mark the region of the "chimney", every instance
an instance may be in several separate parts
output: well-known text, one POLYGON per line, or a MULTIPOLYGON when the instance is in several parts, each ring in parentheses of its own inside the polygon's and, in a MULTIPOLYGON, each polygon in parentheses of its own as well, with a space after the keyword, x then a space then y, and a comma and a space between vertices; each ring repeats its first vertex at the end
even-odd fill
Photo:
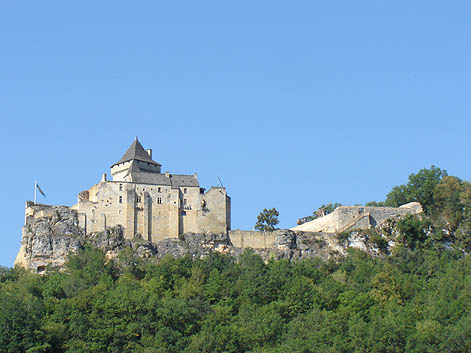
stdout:
POLYGON ((170 178, 170 173, 169 172, 165 172, 165 176, 168 178, 170 178))
POLYGON ((198 176, 197 173, 194 173, 193 176, 195 180, 196 178, 196 181, 198 176))
POLYGON ((147 149, 146 151, 150 158, 152 159, 152 149, 147 149))
POLYGON ((106 173, 103 173, 102 177, 101 182, 106 182, 107 181, 107 177, 106 173))

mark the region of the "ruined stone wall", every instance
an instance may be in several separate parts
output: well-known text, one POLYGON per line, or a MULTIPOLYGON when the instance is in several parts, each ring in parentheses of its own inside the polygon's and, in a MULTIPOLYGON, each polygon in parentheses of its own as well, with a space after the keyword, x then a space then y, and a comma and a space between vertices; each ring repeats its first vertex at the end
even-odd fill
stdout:
POLYGON ((227 216, 230 211, 230 207, 231 200, 224 187, 210 187, 212 188, 201 197, 200 207, 198 211, 198 227, 197 225, 198 232, 209 233, 219 233, 226 232, 231 228, 230 220, 227 216))
POLYGON ((419 203, 414 202, 397 208, 389 207, 376 207, 354 206, 341 206, 337 208, 331 213, 327 215, 305 223, 290 229, 297 231, 334 233, 352 230, 366 229, 378 226, 390 218, 419 214, 423 211, 419 203))
POLYGON ((81 219, 85 219, 86 224, 84 226, 87 232, 93 232, 102 231, 108 226, 114 226, 119 224, 125 226, 126 212, 126 206, 129 200, 124 186, 120 189, 120 184, 111 182, 102 182, 91 187, 88 191, 89 196, 88 200, 79 200, 77 204, 71 207, 80 214, 82 214, 81 219))
POLYGON ((376 207, 350 206, 341 206, 336 209, 335 213, 337 220, 337 227, 336 231, 342 231, 346 228, 351 230, 356 229, 365 229, 370 226, 374 227, 382 223, 386 220, 392 217, 401 217, 407 215, 416 213, 414 209, 410 208, 376 207))
POLYGON ((243 249, 247 248, 258 249, 267 249, 275 247, 275 240, 277 235, 277 231, 269 232, 254 231, 234 230, 230 230, 228 234, 231 242, 233 246, 239 248, 243 249))

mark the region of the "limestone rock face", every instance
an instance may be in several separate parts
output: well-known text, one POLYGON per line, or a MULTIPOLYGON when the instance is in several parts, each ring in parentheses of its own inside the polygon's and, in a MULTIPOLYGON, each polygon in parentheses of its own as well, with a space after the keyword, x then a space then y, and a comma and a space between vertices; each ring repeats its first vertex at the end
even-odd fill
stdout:
POLYGON ((165 256, 171 256, 178 257, 188 255, 195 259, 205 257, 214 251, 238 257, 244 249, 253 246, 253 251, 262 257, 266 261, 273 259, 286 259, 293 261, 309 258, 330 259, 345 255, 347 247, 355 247, 374 255, 378 253, 377 249, 372 249, 365 236, 360 232, 353 232, 346 241, 340 242, 334 234, 322 232, 307 232, 288 230, 280 230, 268 233, 247 231, 244 240, 240 241, 241 231, 226 234, 212 233, 201 234, 189 233, 183 235, 179 238, 171 238, 152 243, 143 239, 137 235, 133 240, 125 239, 121 226, 109 227, 104 231, 86 234, 79 224, 77 211, 64 206, 28 205, 26 214, 25 225, 22 230, 23 237, 21 247, 14 265, 19 265, 39 273, 45 272, 47 266, 61 268, 67 260, 68 255, 76 252, 85 246, 90 245, 101 249, 109 259, 116 258, 122 250, 131 248, 138 257, 159 259, 165 256), (249 240, 259 237, 258 242, 249 240), (235 234, 231 240, 231 234, 235 234))
POLYGON ((83 231, 78 225, 77 213, 64 206, 47 207, 38 206, 34 209, 34 213, 26 216, 25 224, 22 229, 22 241, 20 251, 15 261, 15 265, 19 265, 42 272, 47 265, 58 266, 62 266, 66 260, 67 255, 77 251, 83 243, 83 231))

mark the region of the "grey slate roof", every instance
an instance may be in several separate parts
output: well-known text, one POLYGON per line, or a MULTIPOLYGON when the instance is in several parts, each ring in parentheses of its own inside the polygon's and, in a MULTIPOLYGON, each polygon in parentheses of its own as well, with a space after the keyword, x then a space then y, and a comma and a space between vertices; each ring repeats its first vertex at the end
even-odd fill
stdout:
POLYGON ((192 175, 179 175, 171 174, 170 181, 171 179, 172 187, 195 186, 199 187, 199 183, 197 179, 192 175))
POLYGON ((184 187, 199 187, 199 183, 197 179, 192 175, 178 175, 170 174, 169 178, 164 174, 157 173, 145 171, 141 170, 137 165, 133 163, 132 170, 130 174, 132 173, 132 181, 139 183, 170 186, 173 188, 184 187))
POLYGON ((137 173, 133 172, 132 175, 132 181, 137 183, 150 184, 156 185, 171 186, 171 180, 165 176, 165 174, 154 173, 150 172, 139 172, 137 173))
POLYGON ((110 167, 112 167, 118 164, 126 162, 132 160, 137 160, 149 163, 155 165, 160 166, 160 164, 154 161, 150 158, 148 154, 138 140, 137 136, 131 145, 119 161, 115 163, 110 167))
POLYGON ((132 172, 133 176, 135 173, 140 173, 141 171, 141 170, 137 163, 134 162, 134 160, 132 160, 126 174, 126 176, 131 174, 132 172))

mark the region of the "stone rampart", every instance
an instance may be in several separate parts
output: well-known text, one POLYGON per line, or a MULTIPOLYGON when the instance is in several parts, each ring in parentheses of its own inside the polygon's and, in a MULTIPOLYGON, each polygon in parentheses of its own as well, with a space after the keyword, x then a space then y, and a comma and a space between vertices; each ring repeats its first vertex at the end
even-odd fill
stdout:
POLYGON ((379 226, 388 219, 396 217, 403 217, 407 215, 414 215, 422 213, 422 206, 418 203, 414 202, 397 208, 391 207, 376 207, 354 206, 341 206, 335 209, 332 213, 303 224, 290 229, 297 231, 318 232, 337 233, 349 230, 362 230, 374 227, 379 226))
POLYGON ((235 247, 243 249, 247 248, 258 249, 264 249, 273 248, 275 244, 275 240, 277 236, 277 231, 269 232, 254 231, 234 230, 229 230, 229 237, 232 244, 235 247))

